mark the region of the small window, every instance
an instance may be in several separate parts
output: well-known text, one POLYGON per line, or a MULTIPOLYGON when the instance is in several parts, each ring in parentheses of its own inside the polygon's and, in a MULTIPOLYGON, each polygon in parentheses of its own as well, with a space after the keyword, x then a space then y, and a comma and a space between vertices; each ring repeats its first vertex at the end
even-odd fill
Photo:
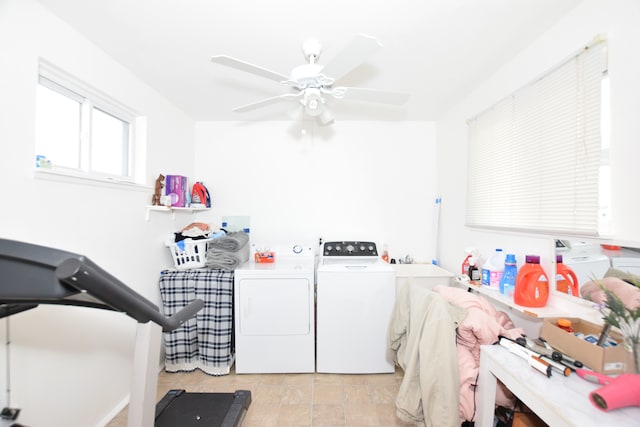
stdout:
MULTIPOLYGON (((46 165, 59 172, 96 178, 116 178, 121 181, 133 181, 133 166, 131 160, 133 149, 133 141, 135 117, 109 98, 75 80, 67 75, 61 76, 59 71, 52 73, 49 66, 41 67, 37 90, 36 113, 35 152, 37 160, 44 156, 46 165)), ((42 160, 35 164, 43 167, 42 160)))
POLYGON ((93 107, 92 111, 91 142, 91 166, 93 171, 114 175, 128 176, 128 163, 129 131, 130 125, 127 121, 101 110, 93 107))

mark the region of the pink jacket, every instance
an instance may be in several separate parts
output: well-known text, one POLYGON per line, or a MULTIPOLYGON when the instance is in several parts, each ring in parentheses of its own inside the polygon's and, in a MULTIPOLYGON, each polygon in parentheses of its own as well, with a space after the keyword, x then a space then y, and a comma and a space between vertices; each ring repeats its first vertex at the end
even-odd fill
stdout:
MULTIPOLYGON (((607 289, 610 290, 621 299, 627 308, 633 310, 640 306, 640 288, 635 286, 615 277, 606 277, 600 280, 600 284, 607 289)), ((580 290, 582 297, 600 304, 606 302, 606 295, 598 283, 594 281, 589 281, 582 286, 580 290)))
MULTIPOLYGON (((513 339, 524 335, 524 329, 516 328, 506 313, 496 310, 484 297, 468 292, 464 289, 440 285, 433 288, 433 291, 439 293, 451 304, 467 310, 467 314, 457 329, 457 347, 460 382, 460 419, 473 422, 475 418, 475 393, 480 361, 480 346, 495 344, 501 335, 513 339)), ((496 404, 501 406, 512 407, 514 403, 514 396, 499 382, 496 397, 496 404)))

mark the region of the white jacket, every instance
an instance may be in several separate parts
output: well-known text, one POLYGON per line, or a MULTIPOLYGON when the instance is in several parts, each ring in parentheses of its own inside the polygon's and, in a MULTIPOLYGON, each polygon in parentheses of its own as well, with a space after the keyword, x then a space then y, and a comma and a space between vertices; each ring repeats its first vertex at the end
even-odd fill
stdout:
POLYGON ((395 355, 397 364, 404 370, 404 375, 396 400, 397 415, 404 420, 414 422, 424 422, 426 427, 459 427, 461 423, 459 415, 459 378, 455 331, 458 324, 465 316, 464 310, 449 304, 443 297, 427 289, 416 286, 405 286, 399 289, 388 334, 389 346, 395 355))
MULTIPOLYGON (((480 345, 491 344, 498 340, 498 336, 503 335, 513 339, 523 334, 523 329, 513 327, 513 323, 505 313, 497 311, 486 299, 461 289, 445 286, 437 286, 431 291, 422 287, 409 285, 399 289, 388 334, 389 348, 395 353, 396 363, 405 371, 396 401, 397 414, 402 419, 414 422, 424 421, 426 427, 459 427, 462 421, 473 421, 475 417, 475 391, 479 365, 480 345)), ((503 406, 513 406, 513 396, 500 383, 496 395, 496 402, 503 406)))

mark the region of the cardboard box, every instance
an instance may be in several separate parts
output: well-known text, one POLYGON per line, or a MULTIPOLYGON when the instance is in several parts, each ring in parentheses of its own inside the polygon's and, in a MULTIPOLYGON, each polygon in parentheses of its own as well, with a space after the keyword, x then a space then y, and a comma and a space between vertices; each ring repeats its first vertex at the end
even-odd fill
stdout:
POLYGON ((187 177, 178 175, 166 175, 165 195, 172 197, 170 205, 173 207, 187 207, 187 177))
POLYGON ((577 318, 569 318, 572 322, 573 333, 567 332, 556 325, 557 318, 545 318, 539 335, 546 340, 550 345, 559 351, 581 362, 589 368, 599 373, 614 375, 627 372, 631 373, 635 371, 632 353, 624 347, 622 335, 613 331, 608 335, 619 343, 614 347, 600 347, 574 335, 581 331, 585 336, 591 334, 599 336, 604 326, 596 324, 577 318))
POLYGON ((513 419, 512 427, 548 427, 548 425, 542 421, 539 417, 532 413, 516 412, 513 419))

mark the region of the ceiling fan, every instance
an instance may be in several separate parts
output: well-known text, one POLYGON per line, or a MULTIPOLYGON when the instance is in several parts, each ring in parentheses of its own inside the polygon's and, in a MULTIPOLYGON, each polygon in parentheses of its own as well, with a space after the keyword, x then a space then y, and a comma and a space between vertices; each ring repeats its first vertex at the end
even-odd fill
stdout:
POLYGON ((352 87, 334 86, 334 84, 357 67, 383 45, 374 37, 361 34, 356 37, 326 65, 317 64, 321 51, 321 44, 316 40, 308 40, 303 43, 302 50, 308 62, 293 69, 289 76, 225 55, 218 55, 211 58, 212 62, 266 78, 290 87, 290 92, 264 99, 232 109, 237 112, 245 112, 282 101, 297 101, 301 106, 305 114, 316 117, 321 124, 326 125, 333 122, 334 116, 327 104, 327 99, 349 99, 359 101, 380 103, 394 105, 401 105, 408 101, 409 94, 352 87))

